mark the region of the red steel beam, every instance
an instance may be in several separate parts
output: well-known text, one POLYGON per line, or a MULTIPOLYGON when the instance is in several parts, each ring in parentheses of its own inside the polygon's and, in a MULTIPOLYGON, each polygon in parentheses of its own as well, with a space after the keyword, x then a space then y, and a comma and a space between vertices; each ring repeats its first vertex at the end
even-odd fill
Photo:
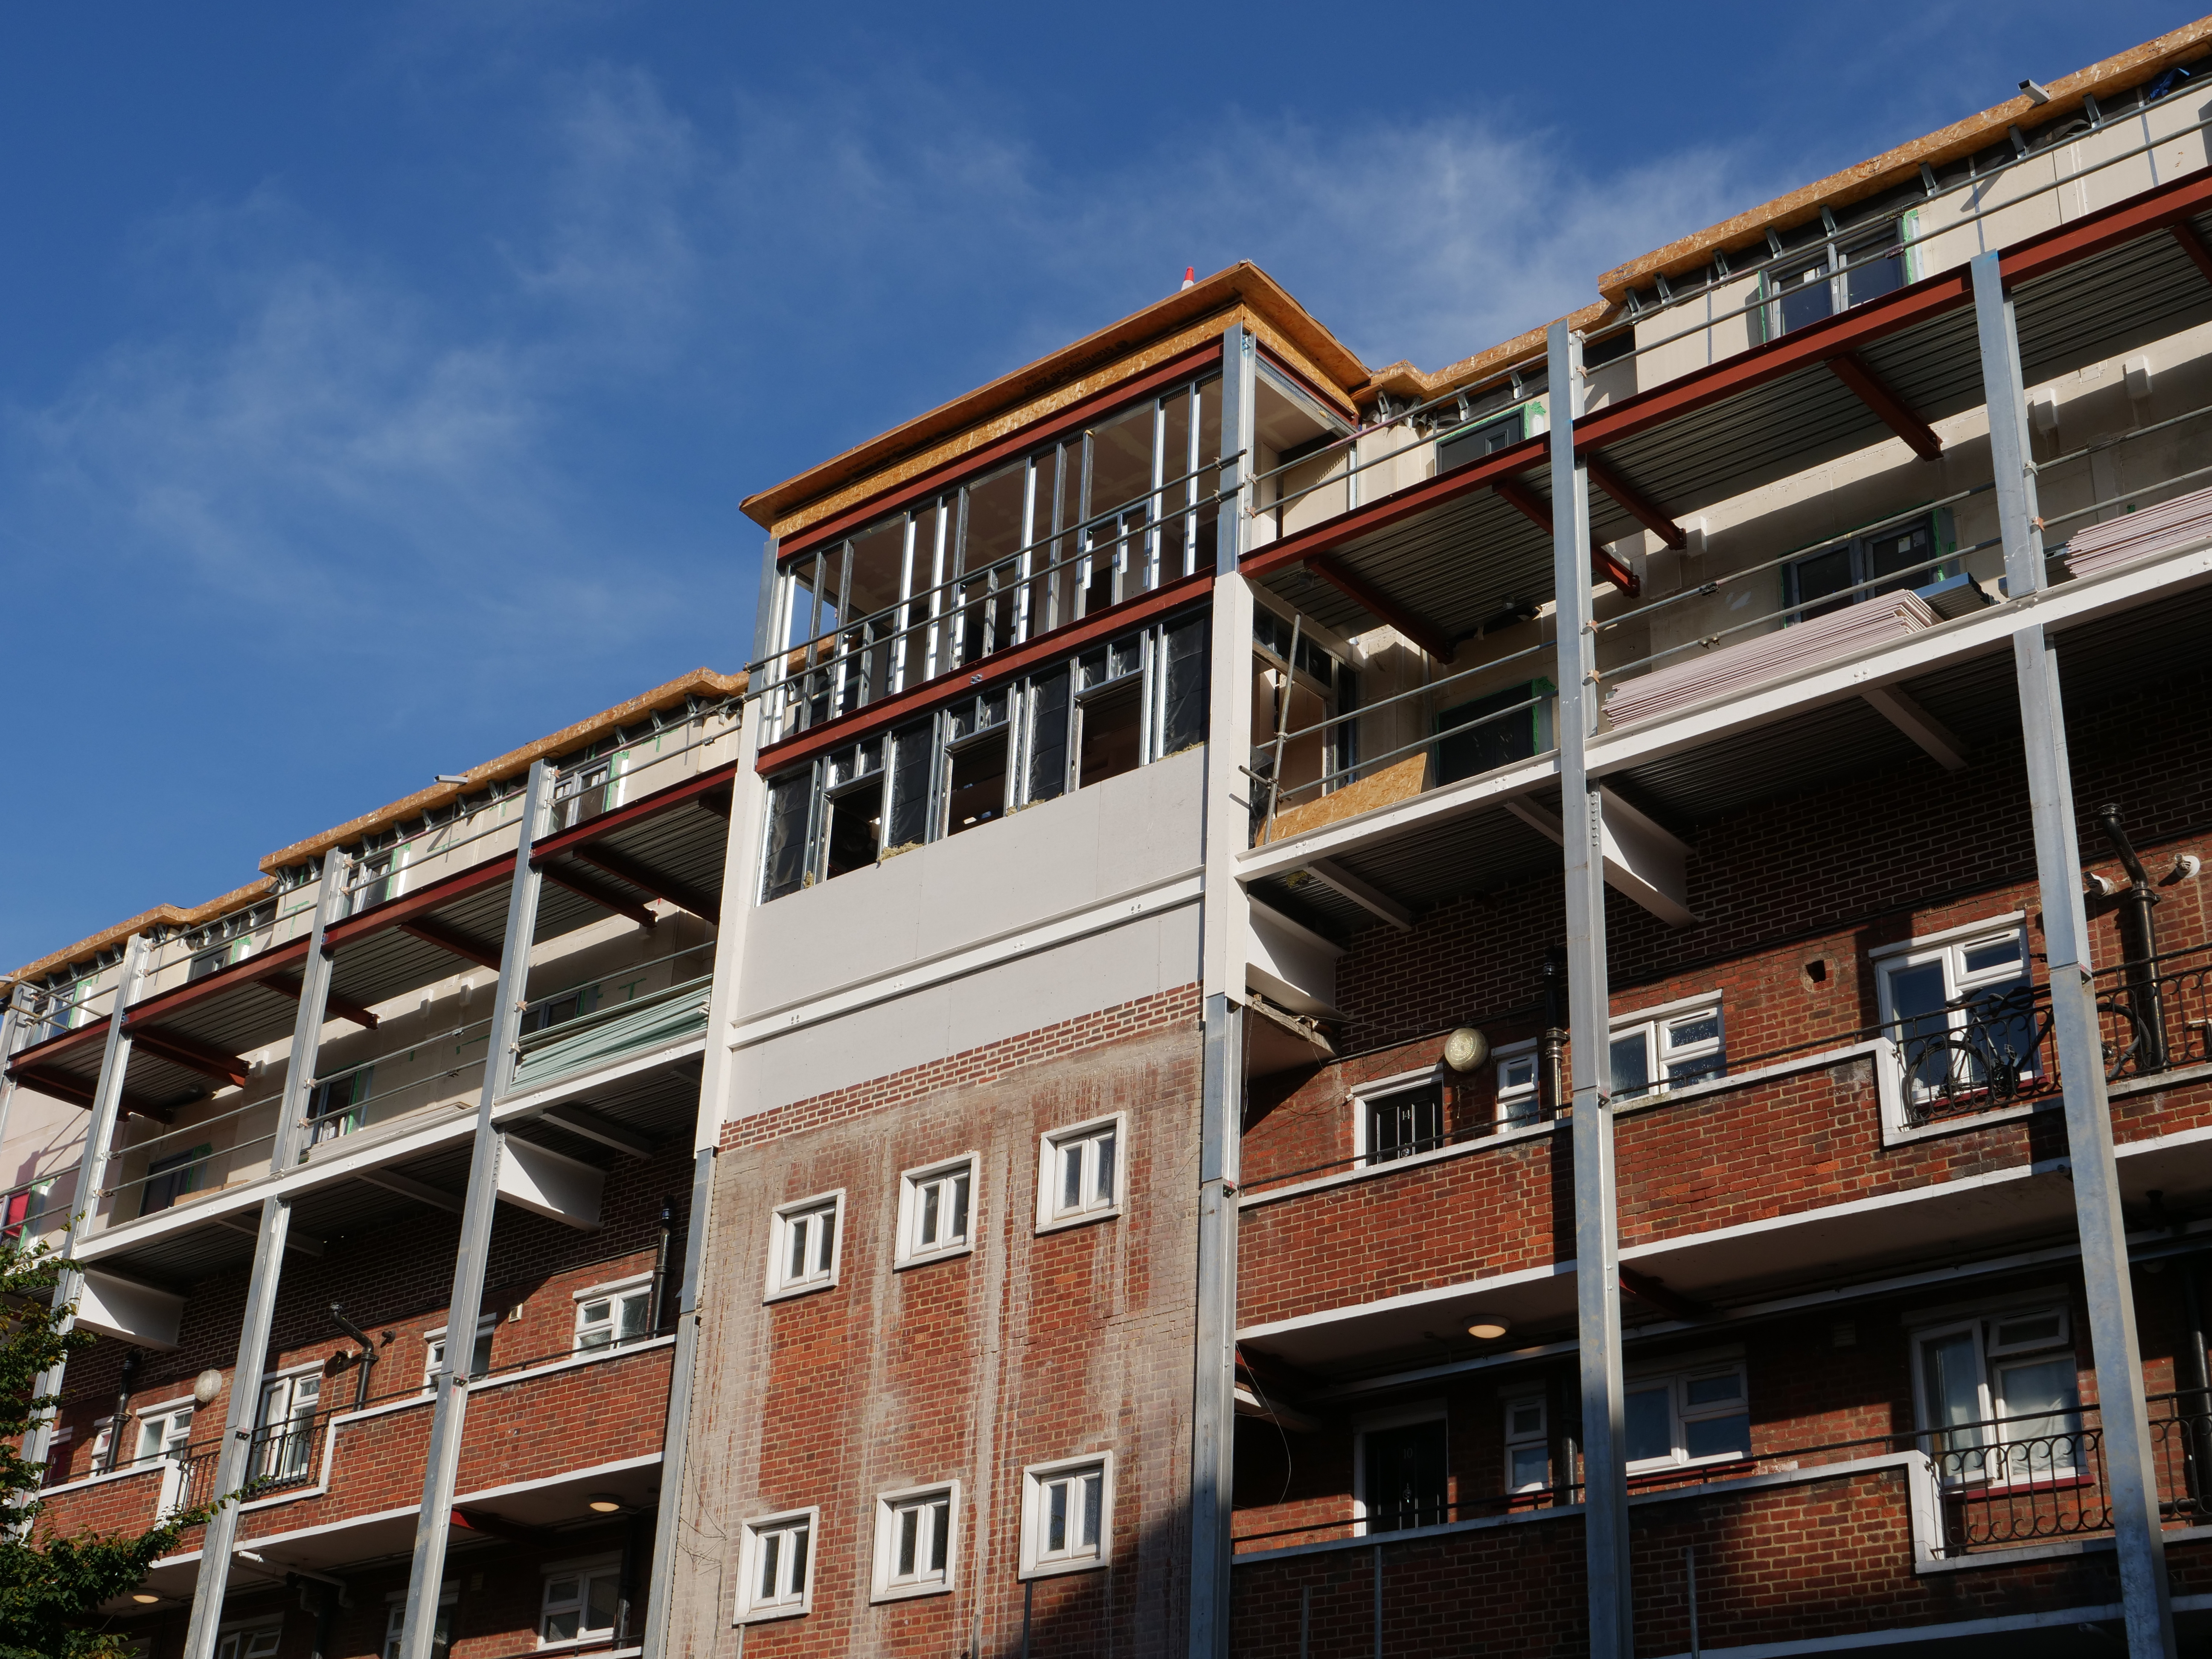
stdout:
POLYGON ((1440 628, 1413 612, 1364 580, 1362 577, 1330 556, 1316 556, 1307 562, 1311 573, 1340 591, 1375 617, 1395 629, 1440 663, 1449 663, 1455 655, 1456 645, 1440 628))
POLYGON ((593 844, 579 847, 573 856, 707 921, 718 922, 720 909, 717 902, 702 890, 611 849, 593 844))
POLYGON ((2209 250, 2192 226, 2184 221, 2171 226, 2171 234, 2179 245, 2209 281, 2212 281, 2212 250, 2209 250))
MULTIPOLYGON (((1212 573, 1203 569, 1169 583, 1146 596, 1067 625, 984 659, 971 670, 951 671, 906 692, 781 740, 760 752, 757 764, 761 773, 778 769, 863 737, 947 699, 1010 679, 1056 657, 1079 650, 1085 644, 1142 625, 1168 611, 1209 592, 1212 573)), ((568 833, 568 840, 546 844, 556 847, 601 835, 602 817, 568 833)))
MULTIPOLYGON (((1553 521, 1549 506, 1518 479, 1500 479, 1492 485, 1494 493, 1524 515, 1548 537, 1552 532, 1553 521)), ((1623 592, 1632 597, 1640 592, 1640 579, 1605 549, 1593 542, 1590 551, 1592 577, 1595 582, 1611 582, 1623 592)))
POLYGON ((126 1018, 126 1029, 135 1046, 181 1067, 234 1087, 244 1087, 251 1077, 251 1066, 244 1059, 222 1052, 185 1036, 155 1028, 142 1027, 126 1018))
POLYGON ((501 964, 498 950, 426 919, 418 918, 397 923, 398 930, 428 944, 496 972, 501 964))
POLYGON ((604 885, 562 864, 556 862, 538 864, 542 877, 615 914, 624 915, 649 929, 657 926, 659 915, 646 907, 617 895, 604 885))
POLYGON ((730 790, 737 768, 733 760, 618 808, 595 816, 567 830, 541 839, 533 845, 533 858, 569 851, 586 842, 598 839, 687 803, 709 804, 707 798, 730 790))
MULTIPOLYGON (((368 1030, 376 1030, 380 1023, 379 1017, 367 1008, 332 993, 327 993, 325 998, 326 1011, 368 1030)), ((260 982, 270 990, 296 1001, 303 995, 304 988, 300 976, 286 974, 270 975, 260 982)))
POLYGON ((1686 532, 1669 515, 1595 455, 1584 452, 1581 456, 1589 481, 1656 535, 1659 535, 1668 546, 1679 550, 1686 545, 1686 532))
POLYGON ((1923 420, 1854 352, 1845 351, 1827 361, 1829 370, 1875 415, 1923 459, 1939 459, 1942 450, 1942 440, 1923 420))

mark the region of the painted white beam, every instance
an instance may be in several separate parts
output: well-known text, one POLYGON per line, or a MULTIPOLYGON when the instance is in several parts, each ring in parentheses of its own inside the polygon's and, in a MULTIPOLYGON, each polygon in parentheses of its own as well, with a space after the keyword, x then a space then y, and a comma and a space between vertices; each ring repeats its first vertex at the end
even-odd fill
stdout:
POLYGON ((1328 859, 1316 858, 1307 861, 1304 867, 1316 880, 1400 931, 1411 932, 1414 917, 1408 908, 1386 893, 1358 878, 1328 859))
POLYGON ((525 1209, 584 1231, 596 1231, 599 1225, 605 1171, 510 1133, 502 1135, 497 1176, 497 1197, 525 1209))
POLYGON ((461 1213, 465 1206, 462 1197, 395 1171, 368 1169, 361 1172, 359 1178, 365 1183, 398 1194, 429 1206, 456 1214, 461 1213))
POLYGON ((633 1157, 647 1158, 657 1149, 654 1141, 577 1103, 564 1103, 548 1108, 538 1115, 539 1121, 633 1157))
POLYGON ((1963 770, 1970 761, 1972 750, 1899 686, 1869 687, 1861 693, 1865 701, 1947 770, 1963 770))
MULTIPOLYGON (((1674 927, 1686 927, 1698 919, 1687 905, 1685 862, 1689 848, 1672 833, 1609 790, 1601 790, 1604 825, 1603 866, 1606 884, 1674 927)), ((1504 803, 1505 809, 1557 844, 1562 842, 1563 831, 1558 817, 1531 800, 1512 799, 1504 803)))
POLYGON ((174 1352, 177 1347, 185 1296, 108 1273, 88 1269, 82 1274, 82 1289, 77 1304, 76 1324, 98 1333, 148 1348, 174 1352))
POLYGON ((1246 985, 1294 1012, 1321 1018, 1342 1018, 1335 1006, 1337 963, 1345 948, 1255 899, 1249 902, 1249 921, 1245 969, 1246 985))

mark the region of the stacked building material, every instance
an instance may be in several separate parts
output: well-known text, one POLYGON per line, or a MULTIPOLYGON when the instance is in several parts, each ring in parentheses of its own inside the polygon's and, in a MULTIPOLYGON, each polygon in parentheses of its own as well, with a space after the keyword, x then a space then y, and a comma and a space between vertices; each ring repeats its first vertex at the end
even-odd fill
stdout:
POLYGON ((2127 562, 2212 538, 2212 489, 2188 493, 2085 529, 2069 540, 2064 555, 2066 568, 2076 578, 2088 577, 2127 562))

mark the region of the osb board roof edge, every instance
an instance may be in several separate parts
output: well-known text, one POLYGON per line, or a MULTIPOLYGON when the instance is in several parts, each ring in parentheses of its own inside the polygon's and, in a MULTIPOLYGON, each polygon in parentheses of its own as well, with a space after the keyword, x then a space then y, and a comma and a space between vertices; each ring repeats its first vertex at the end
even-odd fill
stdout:
POLYGON ((740 507, 756 522, 780 536, 793 534, 821 519, 943 465, 1174 353, 1158 349, 1167 336, 1182 337, 1182 350, 1206 331, 1217 331, 1241 306, 1270 345, 1322 386, 1346 395, 1368 380, 1366 366, 1262 269, 1242 260, 1023 368, 1014 370, 744 501, 740 507))
POLYGON ((0 986, 40 978, 53 969, 87 959, 143 930, 156 926, 191 927, 248 906, 275 889, 274 878, 266 875, 192 908, 164 904, 126 920, 62 950, 0 975, 0 986))
MULTIPOLYGON (((466 784, 434 786, 263 858, 259 866, 265 872, 318 856, 329 848, 413 817, 471 789, 514 775, 539 757, 587 742, 653 709, 667 707, 698 692, 740 696, 748 684, 744 673, 726 675, 702 667, 468 771, 466 784)), ((40 977, 58 968, 81 962, 151 926, 193 927, 252 904, 276 887, 273 875, 265 873, 249 884, 192 908, 161 904, 0 976, 0 986, 40 977)))
POLYGON ((727 676, 702 666, 629 700, 468 770, 461 784, 435 784, 368 813, 264 856, 258 866, 267 872, 320 856, 327 849, 422 814, 471 790, 514 776, 540 757, 561 752, 590 741, 652 710, 670 706, 696 693, 708 692, 726 696, 743 694, 748 681, 744 672, 727 676))
POLYGON ((1843 206, 1916 179, 1921 164, 1935 167, 1954 161, 2002 137, 2008 126, 2030 118, 2043 124, 2081 106, 2082 97, 2124 89, 2166 68, 2204 56, 2199 49, 2212 35, 2212 16, 2198 20, 2046 85, 2051 101, 2039 105, 2024 94, 1814 182, 1604 273, 1596 283, 1601 294, 1615 301, 1658 274, 1674 275, 1705 264, 1714 252, 1762 242, 1766 228, 1787 229, 1817 216, 1821 205, 1843 206))
MULTIPOLYGON (((1547 325, 1527 331, 1472 356, 1432 371, 1423 371, 1403 360, 1380 370, 1358 395, 1363 402, 1371 402, 1373 394, 1382 392, 1426 399, 1487 378, 1512 367, 1544 364, 1547 325)), ((1603 300, 1582 307, 1562 319, 1575 330, 1585 331, 1611 319, 1622 307, 1603 300)))

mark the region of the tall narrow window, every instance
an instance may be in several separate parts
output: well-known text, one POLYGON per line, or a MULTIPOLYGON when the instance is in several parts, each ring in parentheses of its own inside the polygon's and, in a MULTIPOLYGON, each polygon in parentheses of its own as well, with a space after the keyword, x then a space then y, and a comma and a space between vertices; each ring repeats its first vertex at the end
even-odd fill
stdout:
POLYGON ((890 802, 883 850, 887 853, 902 852, 926 841, 929 836, 933 771, 936 751, 934 720, 902 726, 891 734, 890 802))
POLYGON ((884 802, 884 738, 878 737, 836 750, 828 757, 825 796, 827 807, 826 863, 830 878, 874 864, 881 850, 884 802))
POLYGON ((739 1581, 737 1616, 741 1620, 790 1616, 807 1613, 811 1602, 812 1543, 819 1511, 812 1509, 744 1522, 740 1540, 739 1581))
POLYGON ((1020 1573, 1024 1577, 1091 1568, 1105 1564, 1112 1522, 1113 1485, 1111 1454, 1032 1466, 1025 1469, 1020 1573))
POLYGON ((957 835, 1002 817, 1007 804, 1009 729, 1008 720, 1009 691, 1001 689, 956 704, 947 716, 948 775, 945 835, 957 835))
POLYGON ((1117 1116, 1043 1137, 1040 1171, 1040 1228, 1115 1212, 1121 1205, 1122 1117, 1117 1116))
POLYGON ((953 1161, 909 1172, 902 1177, 899 1261, 902 1265, 965 1250, 970 1243, 969 1220, 975 1159, 972 1154, 953 1161))
POLYGON ((763 861, 762 897, 764 902, 797 891, 807 884, 808 824, 813 792, 813 768, 804 767, 769 781, 765 823, 765 845, 763 861))
POLYGON ((361 1127, 365 1116, 365 1104, 370 1092, 373 1067, 365 1066, 315 1083, 309 1094, 306 1109, 311 1146, 344 1136, 361 1127))
POLYGON ((264 1382, 258 1410, 252 1471, 255 1480, 271 1485, 292 1484, 305 1478, 310 1471, 315 1416, 320 1406, 321 1373, 319 1370, 273 1377, 264 1382))
POLYGON ((2045 1066, 2024 926, 2010 919, 1980 931, 1967 930, 1911 945, 1877 957, 1877 984, 1883 1022, 1894 1043, 1907 1084, 1907 1121, 1921 1121, 1946 1112, 1983 1109, 2010 1101, 2043 1079, 2045 1066))
POLYGON ((771 1297, 823 1288, 836 1283, 842 1202, 842 1192, 802 1201, 776 1211, 774 1220, 769 1293, 771 1297))
POLYGON ((952 1588, 958 1492, 956 1484, 882 1494, 877 1502, 874 1599, 883 1601, 938 1593, 952 1588))
POLYGON ((1440 1419, 1367 1430, 1359 1434, 1361 1492, 1365 1531, 1373 1533, 1439 1524, 1449 1519, 1446 1425, 1440 1419))
POLYGON ((1544 1395, 1535 1395, 1509 1399, 1504 1402, 1505 1486, 1508 1494, 1522 1494, 1546 1490, 1551 1484, 1547 1404, 1544 1395))

